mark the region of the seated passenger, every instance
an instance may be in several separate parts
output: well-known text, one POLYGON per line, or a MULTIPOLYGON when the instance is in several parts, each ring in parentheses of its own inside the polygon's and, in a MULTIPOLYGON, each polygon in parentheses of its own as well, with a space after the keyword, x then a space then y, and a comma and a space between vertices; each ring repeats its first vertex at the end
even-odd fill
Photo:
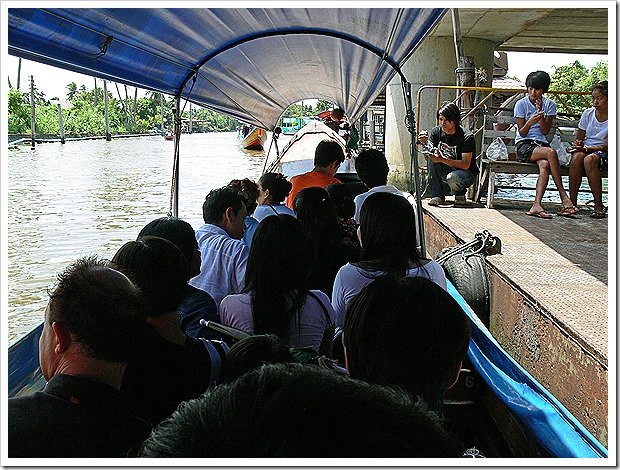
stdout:
POLYGON ((346 184, 330 184, 325 188, 329 195, 334 205, 338 219, 338 226, 339 224, 343 244, 352 247, 359 252, 361 248, 357 234, 358 225, 353 218, 355 211, 355 205, 351 191, 346 184))
POLYGON ((377 278, 364 288, 347 306, 343 329, 343 339, 347 367, 351 377, 384 385, 395 385, 414 395, 423 399, 431 410, 441 412, 443 400, 446 390, 456 383, 470 342, 471 328, 468 317, 451 295, 431 281, 421 277, 405 277, 393 274, 377 278))
POLYGON ((302 224, 305 233, 307 258, 309 262, 308 279, 308 288, 320 290, 331 296, 334 280, 339 269, 348 262, 357 261, 359 257, 359 250, 342 243, 342 237, 334 205, 325 189, 317 187, 310 187, 301 190, 295 200, 295 210, 298 219, 302 224))
POLYGON ((592 91, 593 107, 586 109, 582 115, 578 127, 577 135, 571 150, 572 155, 570 167, 569 182, 569 191, 571 200, 574 207, 573 214, 581 211, 577 206, 577 197, 584 173, 587 178, 594 200, 594 210, 590 217, 598 219, 605 218, 606 214, 602 196, 602 182, 601 171, 607 170, 608 164, 608 84, 606 80, 595 85, 592 91))
POLYGON ((437 118, 440 123, 429 132, 425 130, 420 131, 419 140, 425 146, 430 140, 435 152, 427 156, 428 174, 428 181, 431 198, 428 205, 438 206, 445 203, 445 183, 449 186, 450 190, 455 196, 455 204, 466 204, 466 191, 474 182, 478 173, 478 168, 476 164, 476 143, 473 133, 461 125, 461 119, 460 110, 454 102, 443 102, 437 113, 437 118))
POLYGON ((240 294, 229 295, 222 300, 219 310, 222 323, 250 333, 263 334, 274 334, 291 347, 304 348, 312 348, 327 356, 331 355, 334 327, 335 315, 327 295, 317 290, 309 290, 305 287, 307 272, 305 258, 304 232, 299 221, 290 215, 280 215, 276 217, 266 217, 259 225, 251 248, 246 274, 244 291, 240 294))
POLYGON ((244 244, 249 247, 254 233, 259 222, 254 217, 254 212, 257 206, 257 199, 259 195, 258 185, 253 181, 247 178, 241 179, 241 180, 237 179, 231 181, 228 186, 237 189, 244 195, 246 208, 245 227, 244 235, 241 240, 244 244))
POLYGON ((94 458, 127 457, 130 449, 138 446, 150 434, 151 426, 145 421, 137 417, 127 396, 119 390, 124 371, 136 345, 136 338, 141 326, 142 308, 138 289, 126 276, 109 267, 108 263, 95 258, 83 258, 72 264, 59 276, 57 285, 50 293, 50 300, 45 311, 44 327, 39 344, 39 355, 41 370, 47 383, 44 390, 31 395, 8 399, 8 458, 94 458))
POLYGON ((341 325, 346 306, 361 290, 375 278, 387 273, 397 273, 403 276, 421 276, 429 278, 446 290, 446 277, 443 269, 436 261, 421 257, 417 248, 417 233, 415 213, 411 204, 403 196, 382 192, 378 192, 369 196, 363 204, 361 214, 361 223, 358 231, 362 248, 360 261, 344 265, 338 272, 335 278, 332 295, 332 303, 337 315, 337 325, 341 325))
POLYGON ((200 274, 190 280, 190 285, 209 293, 213 298, 218 306, 222 299, 230 293, 241 292, 249 253, 249 248, 241 242, 245 228, 246 209, 244 195, 233 187, 224 187, 210 191, 203 204, 203 218, 205 222, 196 232, 196 236, 201 254, 201 265, 200 274))
POLYGON ((389 458, 444 457, 460 457, 463 448, 442 430, 436 415, 428 410, 420 401, 415 401, 404 391, 351 379, 321 368, 297 364, 268 364, 244 374, 234 381, 209 390, 199 398, 183 403, 171 417, 160 425, 144 443, 139 456, 149 458, 263 458, 378 457, 389 458))
POLYGON ((177 316, 177 309, 183 300, 186 292, 186 281, 187 265, 181 251, 169 241, 158 237, 147 236, 124 244, 113 257, 113 263, 133 280, 140 289, 146 303, 145 326, 142 336, 135 340, 140 342, 140 348, 130 361, 124 374, 121 389, 130 395, 134 401, 139 415, 154 425, 171 414, 181 401, 196 397, 219 381, 220 369, 212 369, 212 361, 220 361, 225 354, 225 350, 210 351, 202 341, 187 336, 181 331, 177 316))
POLYGON ((254 218, 260 223, 266 217, 271 215, 284 214, 290 215, 296 217, 295 212, 290 208, 282 203, 291 191, 292 185, 282 173, 264 173, 260 178, 258 183, 259 195, 257 199, 258 206, 254 212, 254 218))
POLYGON ((557 214, 561 216, 572 216, 576 210, 563 186, 561 170, 557 154, 547 141, 547 136, 551 129, 551 124, 557 114, 556 103, 551 99, 543 96, 549 89, 551 79, 548 73, 543 71, 536 71, 529 74, 526 78, 527 95, 516 103, 514 110, 517 126, 515 141, 516 159, 521 162, 537 163, 539 170, 539 175, 536 185, 535 200, 526 215, 552 220, 553 216, 545 211, 542 205, 542 199, 547 187, 550 173, 555 183, 563 206, 557 214))
POLYGON ((286 199, 286 204, 289 208, 294 209, 294 202, 297 195, 302 189, 317 186, 323 189, 329 184, 342 182, 334 177, 345 158, 344 152, 340 144, 332 140, 327 139, 320 142, 315 150, 314 163, 314 167, 312 171, 299 175, 293 176, 291 179, 292 188, 286 199))
POLYGON ((414 196, 395 187, 387 184, 389 171, 389 166, 386 157, 380 150, 374 149, 366 149, 361 151, 355 161, 355 168, 358 176, 362 182, 369 190, 359 195, 354 198, 355 208, 354 220, 359 224, 362 205, 368 196, 377 192, 385 192, 403 196, 409 201, 416 211, 416 202, 414 196))
MULTIPOLYGON (((144 236, 155 236, 163 238, 175 244, 183 253, 189 268, 187 280, 199 274, 201 263, 201 256, 192 226, 185 221, 174 217, 163 217, 154 220, 147 224, 139 233, 138 239, 144 236)), ((178 309, 178 317, 181 330, 187 335, 194 338, 221 339, 219 335, 212 330, 201 325, 200 320, 220 322, 216 303, 209 294, 187 283, 187 292, 184 299, 178 309)))
POLYGON ((226 356, 225 372, 226 382, 230 382, 236 379, 248 371, 259 368, 264 364, 287 363, 295 363, 296 360, 288 346, 276 336, 271 334, 265 334, 261 335, 254 335, 239 341, 232 345, 226 356))

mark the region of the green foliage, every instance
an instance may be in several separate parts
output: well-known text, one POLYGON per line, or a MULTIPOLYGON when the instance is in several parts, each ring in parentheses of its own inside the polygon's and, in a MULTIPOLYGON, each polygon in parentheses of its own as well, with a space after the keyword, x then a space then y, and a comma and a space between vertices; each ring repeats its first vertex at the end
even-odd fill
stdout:
POLYGON ((8 133, 26 133, 30 128, 30 107, 25 95, 15 88, 11 88, 9 91, 8 106, 8 133))
POLYGON ((334 105, 329 101, 323 100, 318 100, 316 104, 315 111, 317 115, 324 111, 330 110, 333 109, 334 105))
POLYGON ((607 61, 602 61, 598 63, 589 70, 577 60, 569 65, 557 67, 551 77, 551 90, 560 91, 572 91, 587 92, 585 99, 577 95, 566 97, 563 96, 561 100, 556 99, 556 103, 558 108, 558 112, 572 114, 578 116, 587 108, 591 106, 591 101, 589 95, 594 85, 600 81, 608 79, 608 65, 607 61))

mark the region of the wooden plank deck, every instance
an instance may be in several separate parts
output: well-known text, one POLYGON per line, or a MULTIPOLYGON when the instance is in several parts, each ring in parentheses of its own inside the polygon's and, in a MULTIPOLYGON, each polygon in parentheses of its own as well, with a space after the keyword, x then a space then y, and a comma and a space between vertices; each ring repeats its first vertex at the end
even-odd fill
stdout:
MULTIPOLYGON (((472 240, 476 233, 486 230, 502 240, 502 253, 487 257, 491 284, 491 331, 506 350, 549 390, 605 445, 607 437, 607 398, 609 282, 608 219, 593 219, 589 217, 590 209, 586 208, 574 218, 555 217, 547 220, 525 215, 532 203, 497 198, 493 210, 470 201, 466 207, 454 207, 447 200, 447 205, 438 207, 427 206, 428 199, 423 200, 428 255, 435 257, 451 235, 455 244, 472 240)), ((545 209, 555 214, 560 204, 544 203, 545 209)))

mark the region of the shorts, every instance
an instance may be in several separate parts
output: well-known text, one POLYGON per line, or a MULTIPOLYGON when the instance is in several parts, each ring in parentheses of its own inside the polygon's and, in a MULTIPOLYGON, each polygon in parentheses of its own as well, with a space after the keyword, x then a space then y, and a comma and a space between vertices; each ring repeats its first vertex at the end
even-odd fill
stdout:
POLYGON ((606 151, 595 151, 593 153, 599 156, 599 170, 602 171, 606 171, 608 168, 608 152, 606 151))
POLYGON ((537 147, 550 147, 549 143, 530 139, 526 139, 518 142, 515 147, 516 153, 516 161, 522 162, 529 163, 533 152, 537 147))

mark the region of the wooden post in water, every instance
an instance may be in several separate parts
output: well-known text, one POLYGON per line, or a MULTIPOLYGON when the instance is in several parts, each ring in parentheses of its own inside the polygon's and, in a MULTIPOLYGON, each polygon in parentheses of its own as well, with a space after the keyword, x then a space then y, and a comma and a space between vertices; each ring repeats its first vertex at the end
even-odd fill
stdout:
POLYGON ((106 129, 105 133, 106 141, 111 141, 111 137, 109 123, 108 101, 107 82, 106 80, 103 80, 104 98, 104 102, 105 124, 106 129))
POLYGON ((98 104, 98 93, 97 82, 95 77, 93 77, 94 79, 94 106, 96 107, 98 104))
POLYGON ((65 138, 63 121, 61 104, 60 101, 57 105, 59 120, 59 124, 60 138, 61 144, 65 144, 65 138))
POLYGON ((34 87, 34 80, 32 74, 30 77, 30 91, 31 113, 31 148, 34 149, 35 147, 35 135, 36 119, 35 110, 34 87))

